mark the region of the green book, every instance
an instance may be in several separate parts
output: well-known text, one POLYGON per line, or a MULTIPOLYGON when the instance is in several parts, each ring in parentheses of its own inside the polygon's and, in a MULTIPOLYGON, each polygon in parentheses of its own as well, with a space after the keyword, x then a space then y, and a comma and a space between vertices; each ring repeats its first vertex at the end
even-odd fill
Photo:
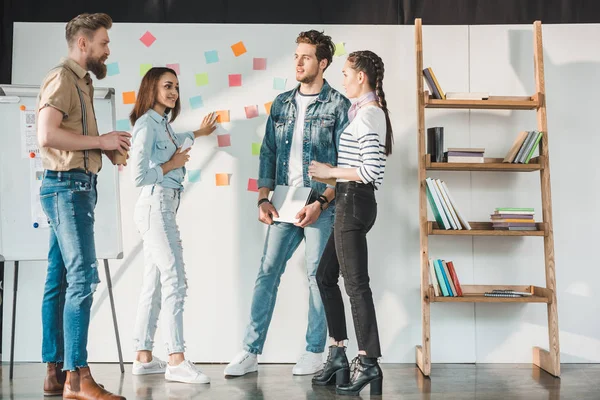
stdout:
POLYGON ((538 134, 536 139, 531 150, 527 156, 524 162, 526 164, 529 162, 533 155, 533 154, 537 147, 540 141, 543 134, 544 133, 540 131, 538 134))
POLYGON ((495 208, 496 211, 527 211, 534 212, 534 208, 495 208))

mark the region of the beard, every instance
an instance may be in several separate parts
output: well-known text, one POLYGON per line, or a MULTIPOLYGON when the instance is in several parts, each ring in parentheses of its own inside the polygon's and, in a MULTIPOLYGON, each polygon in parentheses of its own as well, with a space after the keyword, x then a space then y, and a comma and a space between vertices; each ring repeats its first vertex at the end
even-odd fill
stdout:
POLYGON ((89 59, 87 62, 87 69, 93 73, 96 77, 96 78, 100 80, 107 76, 107 68, 104 62, 101 58, 96 58, 98 59, 89 59))
POLYGON ((314 82, 318 75, 318 72, 313 73, 315 74, 310 74, 306 72, 305 71, 305 76, 299 79, 297 79, 299 83, 310 84, 314 82))

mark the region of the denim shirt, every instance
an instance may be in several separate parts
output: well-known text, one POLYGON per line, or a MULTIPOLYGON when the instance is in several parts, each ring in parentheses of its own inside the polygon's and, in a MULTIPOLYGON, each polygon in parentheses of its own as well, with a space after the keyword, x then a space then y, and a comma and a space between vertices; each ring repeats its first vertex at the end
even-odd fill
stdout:
POLYGON ((185 166, 169 171, 164 177, 161 165, 170 160, 172 156, 183 143, 186 137, 194 140, 193 132, 175 134, 169 124, 167 115, 162 116, 151 108, 137 120, 133 128, 130 161, 132 168, 132 176, 137 187, 156 184, 166 188, 177 189, 183 189, 182 183, 186 172, 185 166))
MULTIPOLYGON (((302 167, 303 171, 303 182, 305 187, 311 187, 319 193, 323 192, 327 185, 310 179, 308 175, 308 167, 312 160, 337 166, 339 139, 348 122, 347 115, 351 102, 325 81, 316 101, 310 104, 306 111, 304 130, 302 167)), ((273 190, 276 185, 288 185, 289 161, 296 117, 296 109, 295 96, 299 88, 298 85, 295 89, 278 95, 272 104, 261 148, 260 155, 258 187, 266 187, 273 190)))

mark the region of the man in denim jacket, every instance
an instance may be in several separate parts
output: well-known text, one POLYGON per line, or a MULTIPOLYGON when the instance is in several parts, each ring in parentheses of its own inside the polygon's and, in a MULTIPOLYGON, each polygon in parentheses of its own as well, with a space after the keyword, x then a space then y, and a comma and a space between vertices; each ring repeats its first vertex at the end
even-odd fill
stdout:
POLYGON ((275 304, 279 282, 287 263, 303 239, 305 240, 305 255, 310 294, 309 299, 308 325, 306 335, 306 351, 292 370, 295 375, 313 374, 322 369, 323 362, 322 355, 326 343, 327 329, 324 309, 315 277, 320 258, 333 227, 334 207, 329 205, 335 198, 334 187, 309 179, 308 168, 312 160, 336 165, 339 139, 348 122, 347 113, 350 106, 349 100, 332 88, 323 77, 323 73, 331 63, 335 47, 330 37, 314 30, 300 33, 296 41, 298 45, 295 55, 296 78, 300 83, 296 88, 277 96, 272 105, 260 154, 259 181, 259 220, 269 226, 261 263, 253 294, 250 323, 247 327, 243 344, 244 348, 225 369, 225 376, 240 376, 257 370, 257 355, 262 352, 275 304), (299 223, 272 222, 279 215, 268 199, 269 192, 277 185, 312 187, 318 199, 298 211, 299 223))

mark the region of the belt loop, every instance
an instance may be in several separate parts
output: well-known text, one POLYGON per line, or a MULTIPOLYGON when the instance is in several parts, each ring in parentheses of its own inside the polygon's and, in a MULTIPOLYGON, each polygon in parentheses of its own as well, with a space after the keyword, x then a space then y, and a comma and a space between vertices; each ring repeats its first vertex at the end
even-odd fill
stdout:
POLYGON ((58 181, 62 181, 62 172, 60 171, 58 171, 57 176, 58 181))

